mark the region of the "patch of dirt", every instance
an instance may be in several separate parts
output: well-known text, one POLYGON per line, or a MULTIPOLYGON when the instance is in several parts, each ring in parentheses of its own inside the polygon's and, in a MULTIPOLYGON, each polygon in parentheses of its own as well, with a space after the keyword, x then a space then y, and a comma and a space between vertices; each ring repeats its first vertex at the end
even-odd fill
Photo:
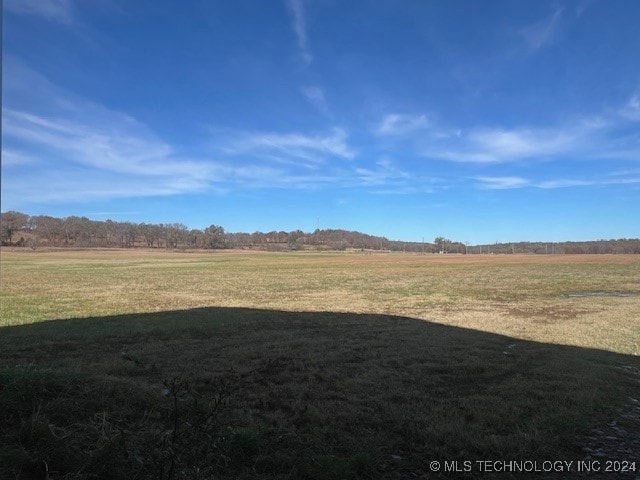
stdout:
POLYGON ((507 309, 507 313, 511 316, 523 318, 533 318, 533 320, 539 323, 550 323, 554 321, 567 320, 573 319, 586 314, 592 313, 595 311, 591 309, 572 308, 555 306, 546 306, 548 307, 516 308, 511 308, 507 309))
POLYGON ((596 291, 586 291, 584 292, 571 292, 563 294, 564 297, 573 298, 579 298, 602 297, 618 297, 622 298, 633 297, 638 294, 631 292, 618 292, 596 291))

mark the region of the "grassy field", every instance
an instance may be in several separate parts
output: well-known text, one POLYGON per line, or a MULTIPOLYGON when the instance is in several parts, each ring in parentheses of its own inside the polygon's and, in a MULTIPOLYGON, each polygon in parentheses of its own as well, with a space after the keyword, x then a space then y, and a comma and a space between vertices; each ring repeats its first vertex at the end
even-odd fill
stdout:
POLYGON ((605 349, 640 356, 640 321, 640 257, 618 255, 546 256, 432 256, 385 254, 217 252, 193 253, 118 250, 112 251, 62 251, 48 253, 2 251, 2 325, 9 326, 58 319, 181 310, 211 306, 252 308, 315 312, 372 313, 405 316, 508 335, 516 338, 605 349))
MULTIPOLYGON (((336 478, 459 478, 461 472, 432 471, 430 461, 610 459, 640 461, 640 421, 633 412, 640 397, 640 256, 440 256, 400 254, 118 251, 1 251, 0 390, 0 478, 336 478)), ((494 478, 473 466, 468 478, 494 478)), ((566 478, 561 472, 543 472, 546 477, 566 478)))

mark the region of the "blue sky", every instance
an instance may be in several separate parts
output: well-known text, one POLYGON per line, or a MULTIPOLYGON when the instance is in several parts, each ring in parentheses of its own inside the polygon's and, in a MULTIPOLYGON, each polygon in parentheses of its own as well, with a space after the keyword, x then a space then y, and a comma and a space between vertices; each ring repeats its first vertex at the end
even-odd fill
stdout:
POLYGON ((197 229, 216 223, 231 231, 345 228, 402 240, 430 240, 439 235, 473 244, 524 240, 556 241, 640 237, 640 1, 492 1, 196 0, 4 0, 3 56, 2 211, 159 223, 180 222, 197 229))

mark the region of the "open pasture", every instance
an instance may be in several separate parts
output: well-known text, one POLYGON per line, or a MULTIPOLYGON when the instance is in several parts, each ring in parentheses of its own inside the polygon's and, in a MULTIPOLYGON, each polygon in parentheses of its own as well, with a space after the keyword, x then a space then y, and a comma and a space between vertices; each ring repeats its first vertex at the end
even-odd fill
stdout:
MULTIPOLYGON (((640 256, 442 256, 375 253, 312 253, 117 251, 104 250, 35 252, 3 250, 2 255, 2 317, 0 329, 0 411, 7 412, 0 419, 0 444, 7 446, 0 456, 0 478, 31 478, 115 478, 413 478, 430 475, 429 461, 491 459, 538 460, 618 459, 638 461, 640 381, 640 256)), ((457 478, 457 474, 439 471, 441 478, 457 478)), ((492 478, 473 470, 467 477, 492 478)))
POLYGON ((2 251, 2 326, 17 325, 57 319, 182 310, 204 307, 238 307, 315 312, 373 313, 405 316, 544 342, 592 347, 636 355, 640 355, 640 321, 640 257, 623 255, 525 256, 486 255, 452 256, 346 253, 319 253, 209 252, 179 253, 162 251, 98 250, 72 251, 59 250, 51 252, 2 251))

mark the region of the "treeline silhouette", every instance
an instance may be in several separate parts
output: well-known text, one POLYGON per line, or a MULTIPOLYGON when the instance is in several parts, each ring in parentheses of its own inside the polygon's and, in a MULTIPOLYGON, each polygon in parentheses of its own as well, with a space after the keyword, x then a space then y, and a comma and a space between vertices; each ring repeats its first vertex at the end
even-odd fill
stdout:
POLYGON ((627 239, 574 242, 527 242, 472 245, 438 236, 433 242, 411 242, 392 240, 359 232, 339 229, 317 229, 313 232, 293 231, 288 232, 282 231, 239 233, 226 232, 222 226, 212 225, 204 229, 189 229, 186 225, 179 223, 155 224, 111 221, 99 221, 77 216, 58 218, 45 215, 30 216, 20 212, 11 211, 0 214, 0 232, 2 245, 32 248, 51 247, 98 248, 115 248, 217 249, 303 250, 307 249, 326 250, 377 250, 453 254, 596 254, 601 253, 640 254, 640 239, 627 239))

